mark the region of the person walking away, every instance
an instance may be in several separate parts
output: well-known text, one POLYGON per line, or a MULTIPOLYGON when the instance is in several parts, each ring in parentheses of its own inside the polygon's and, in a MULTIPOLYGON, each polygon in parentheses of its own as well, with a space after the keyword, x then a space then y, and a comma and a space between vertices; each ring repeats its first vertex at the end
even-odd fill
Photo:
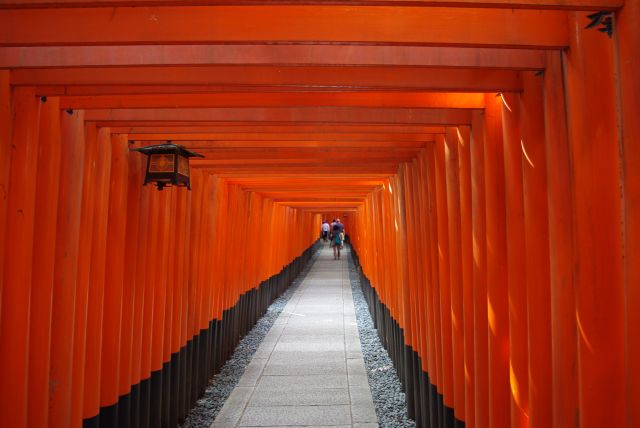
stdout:
POLYGON ((340 259, 340 251, 342 248, 344 236, 344 226, 341 222, 340 219, 336 219, 332 229, 332 240, 334 256, 334 259, 340 259))
POLYGON ((330 226, 326 219, 324 220, 321 226, 321 228, 322 238, 324 242, 327 242, 329 238, 329 234, 330 226))

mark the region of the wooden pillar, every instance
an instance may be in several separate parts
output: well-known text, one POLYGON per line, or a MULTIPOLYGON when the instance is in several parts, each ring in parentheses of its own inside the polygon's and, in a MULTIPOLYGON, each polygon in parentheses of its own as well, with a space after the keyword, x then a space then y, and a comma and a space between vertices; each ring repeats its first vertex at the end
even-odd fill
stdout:
POLYGON ((142 329, 141 359, 140 372, 141 381, 140 396, 140 413, 139 418, 141 428, 150 428, 150 383, 152 350, 152 339, 154 324, 154 288, 157 275, 157 269, 153 261, 158 259, 160 242, 159 237, 159 193, 154 187, 146 187, 145 192, 148 196, 148 204, 147 219, 148 225, 144 248, 146 249, 145 281, 144 285, 142 329))
POLYGON ((109 128, 99 128, 96 135, 96 164, 94 194, 96 199, 93 210, 93 234, 90 251, 91 255, 90 276, 90 284, 88 297, 87 330, 85 350, 85 366, 83 404, 83 419, 97 418, 100 408, 100 395, 102 352, 102 321, 104 294, 106 260, 107 256, 106 249, 109 195, 109 186, 111 170, 111 145, 109 128))
POLYGON ((95 183, 97 148, 97 130, 94 124, 85 126, 85 156, 83 168, 83 182, 81 200, 78 263, 76 286, 73 357, 73 368, 71 402, 71 421, 74 426, 78 426, 82 423, 83 415, 84 384, 86 355, 87 323, 88 312, 92 309, 88 305, 90 283, 91 247, 94 229, 95 183))
POLYGON ((51 322, 57 215, 59 178, 61 154, 59 102, 58 98, 49 98, 47 102, 41 104, 38 158, 38 171, 35 212, 48 214, 35 216, 33 258, 39 262, 32 267, 32 284, 29 349, 30 355, 39 357, 29 359, 28 423, 29 427, 42 427, 48 425, 49 405, 49 386, 51 331, 51 322))
POLYGON ((125 135, 115 134, 111 138, 112 151, 109 193, 108 219, 104 297, 104 307, 102 329, 102 355, 100 392, 100 403, 101 407, 100 424, 117 427, 117 407, 119 395, 119 374, 120 342, 122 322, 122 302, 124 274, 125 235, 126 230, 128 159, 128 143, 125 135))
POLYGON ((153 322, 151 336, 151 363, 150 368, 151 372, 150 395, 150 427, 161 426, 162 413, 163 363, 165 332, 165 317, 167 290, 167 264, 169 247, 170 215, 170 192, 158 191, 158 226, 155 232, 158 236, 158 248, 155 266, 156 274, 154 281, 146 285, 154 288, 153 311, 153 322))
POLYGON ((619 125, 617 111, 613 42, 605 34, 593 29, 585 30, 586 12, 569 13, 570 48, 564 53, 565 64, 569 138, 573 163, 575 206, 574 228, 577 255, 576 274, 576 319, 579 337, 578 352, 579 421, 583 427, 624 426, 626 422, 624 344, 624 300, 621 221, 622 217, 621 170, 619 125))
POLYGON ((471 184, 472 206, 473 263, 473 278, 474 356, 474 426, 480 428, 489 426, 489 418, 488 339, 487 292, 487 241, 486 232, 485 165, 484 157, 485 145, 484 113, 472 112, 471 155, 471 184))
POLYGON ((445 160, 445 139, 443 135, 439 135, 436 139, 435 148, 435 177, 437 204, 437 213, 438 217, 437 224, 437 239, 439 251, 439 273, 440 303, 441 335, 442 344, 443 400, 445 408, 445 424, 452 421, 454 404, 452 330, 451 300, 450 265, 450 244, 448 235, 449 231, 448 222, 449 224, 447 204, 445 160))
POLYGON ((524 197, 526 260, 526 280, 529 352, 529 426, 534 427, 547 427, 552 425, 551 324, 550 306, 549 237, 547 178, 545 148, 544 104, 543 97, 543 77, 532 72, 525 72, 523 76, 524 88, 522 99, 522 161, 524 197))
POLYGON ((449 264, 451 295, 451 304, 450 309, 452 326, 453 386, 454 413, 456 418, 461 421, 465 420, 464 407, 464 393, 465 389, 464 368, 464 330, 462 256, 461 242, 462 238, 461 229, 460 171, 458 151, 458 146, 462 144, 458 128, 448 127, 446 129, 444 150, 445 154, 446 178, 446 193, 448 220, 449 264))
POLYGON ((614 40, 617 45, 618 79, 621 102, 623 170, 625 242, 624 240, 625 256, 626 330, 626 372, 627 388, 628 426, 640 425, 640 313, 637 309, 640 305, 640 262, 640 225, 637 220, 640 216, 640 132, 640 122, 637 117, 640 112, 640 54, 640 3, 636 1, 627 1, 622 9, 616 15, 616 27, 614 33, 614 40))
MULTIPOLYGON (((140 318, 136 319, 139 324, 135 325, 136 312, 141 312, 141 306, 135 306, 135 302, 141 300, 141 291, 142 287, 138 287, 136 274, 138 269, 144 270, 144 266, 137 257, 140 240, 139 236, 141 199, 143 178, 142 167, 143 156, 137 153, 127 153, 126 157, 127 169, 126 220, 122 307, 122 324, 120 342, 120 351, 119 390, 120 402, 118 428, 126 428, 130 426, 135 403, 132 402, 131 389, 133 382, 134 365, 139 354, 133 352, 133 342, 138 343, 137 338, 140 326, 140 318)), ((122 138, 127 138, 126 134, 122 138)))
POLYGON ((430 312, 433 335, 433 348, 435 364, 435 370, 432 374, 432 382, 435 384, 435 392, 441 396, 436 398, 436 419, 442 422, 442 410, 441 408, 443 391, 443 375, 442 336, 440 310, 439 263, 438 228, 438 207, 436 185, 435 144, 427 147, 425 151, 425 168, 426 183, 428 190, 429 223, 428 225, 431 262, 430 278, 429 279, 431 285, 430 289, 431 293, 430 298, 432 310, 430 312))
POLYGON ((461 222, 461 254, 463 306, 464 320, 464 378, 464 415, 465 427, 470 428, 475 427, 475 407, 474 380, 475 370, 474 335, 473 268, 473 246, 472 223, 473 214, 472 203, 471 160, 471 150, 470 127, 461 125, 458 129, 459 144, 457 145, 460 173, 460 200, 461 222))
POLYGON ((2 291, 4 279, 3 271, 5 246, 1 244, 5 242, 5 235, 7 215, 8 193, 9 188, 11 157, 12 152, 11 145, 13 119, 11 93, 10 78, 10 70, 0 70, 0 317, 2 312, 2 291))
MULTIPOLYGON (((137 252, 134 256, 136 261, 134 290, 133 329, 132 350, 131 385, 133 385, 131 401, 131 424, 135 427, 140 426, 142 379, 143 381, 142 370, 144 332, 145 298, 147 274, 148 254, 147 242, 150 238, 149 227, 151 213, 149 207, 150 193, 156 189, 149 187, 142 187, 142 181, 138 182, 140 188, 138 196, 138 242, 136 246, 137 252)), ((129 173, 135 173, 136 168, 141 180, 146 166, 144 156, 140 154, 139 156, 129 156, 129 173)), ((130 186, 134 185, 130 180, 130 186)))
POLYGON ((507 265, 505 197, 504 166, 501 111, 502 105, 500 98, 488 93, 485 99, 485 152, 486 224, 487 256, 487 310, 489 331, 489 425, 493 428, 507 427, 510 423, 509 370, 508 312, 507 265))
POLYGON ((506 93, 499 96, 502 102, 502 120, 504 147, 506 228, 508 259, 507 272, 509 307, 509 375, 511 408, 511 427, 528 427, 528 344, 527 335, 526 262, 524 231, 523 181, 522 176, 522 146, 520 116, 520 94, 506 93))
POLYGON ((567 131, 563 76, 560 52, 549 52, 547 56, 547 65, 544 78, 545 141, 548 190, 550 282, 552 361, 552 394, 553 426, 576 426, 578 406, 577 380, 577 344, 574 293, 574 255, 572 171, 567 131))
POLYGON ((5 236, 0 245, 4 247, 4 264, 0 326, 0 376, 3 380, 0 385, 0 426, 27 426, 27 412, 29 337, 29 318, 32 271, 32 259, 36 194, 39 120, 40 101, 35 97, 34 88, 19 88, 14 90, 13 108, 14 114, 10 157, 11 162, 6 213, 5 236))
POLYGON ((71 419, 74 364, 73 353, 75 326, 76 296, 81 215, 81 205, 83 181, 85 152, 84 123, 84 112, 80 110, 61 112, 61 145, 62 155, 61 159, 56 241, 56 247, 53 294, 50 389, 50 410, 49 427, 67 427, 75 425, 71 419))

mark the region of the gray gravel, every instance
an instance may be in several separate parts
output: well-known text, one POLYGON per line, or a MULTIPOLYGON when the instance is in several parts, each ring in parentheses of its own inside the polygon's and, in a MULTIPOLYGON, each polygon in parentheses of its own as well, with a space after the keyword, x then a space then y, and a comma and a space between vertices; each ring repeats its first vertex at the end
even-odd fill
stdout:
POLYGON ((405 399, 405 395, 402 391, 400 382, 392 362, 386 350, 382 345, 380 341, 369 311, 367 303, 362 292, 359 278, 353 260, 349 257, 349 272, 362 351, 367 371, 368 379, 380 428, 415 427, 415 422, 407 417, 407 409, 405 399))
POLYGON ((271 304, 265 314, 239 343, 234 352, 218 374, 211 379, 204 395, 196 403, 181 426, 183 428, 209 428, 243 374, 245 369, 264 338, 297 288, 304 279, 319 253, 316 251, 307 265, 286 291, 271 304))

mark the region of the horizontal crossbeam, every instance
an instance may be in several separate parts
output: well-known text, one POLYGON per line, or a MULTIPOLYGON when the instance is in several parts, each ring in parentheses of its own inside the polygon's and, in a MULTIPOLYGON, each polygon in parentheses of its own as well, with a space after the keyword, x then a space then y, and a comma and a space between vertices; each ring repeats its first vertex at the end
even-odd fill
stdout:
POLYGON ((561 48, 568 46, 568 26, 566 13, 561 11, 538 11, 515 9, 462 8, 432 7, 428 8, 353 6, 277 6, 135 7, 68 9, 16 9, 0 10, 0 41, 3 46, 58 45, 155 44, 239 43, 343 43, 377 45, 409 44, 416 45, 561 48))

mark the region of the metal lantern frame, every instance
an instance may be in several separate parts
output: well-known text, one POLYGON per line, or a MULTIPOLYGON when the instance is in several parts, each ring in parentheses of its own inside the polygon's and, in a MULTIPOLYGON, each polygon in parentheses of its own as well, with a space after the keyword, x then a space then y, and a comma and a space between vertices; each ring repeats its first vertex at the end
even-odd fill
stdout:
POLYGON ((164 144, 148 146, 132 149, 130 151, 136 151, 147 155, 147 164, 145 172, 145 177, 143 185, 154 182, 160 191, 167 186, 187 187, 191 191, 190 180, 190 175, 189 158, 194 157, 204 157, 203 155, 191 151, 182 146, 169 142, 164 144))

